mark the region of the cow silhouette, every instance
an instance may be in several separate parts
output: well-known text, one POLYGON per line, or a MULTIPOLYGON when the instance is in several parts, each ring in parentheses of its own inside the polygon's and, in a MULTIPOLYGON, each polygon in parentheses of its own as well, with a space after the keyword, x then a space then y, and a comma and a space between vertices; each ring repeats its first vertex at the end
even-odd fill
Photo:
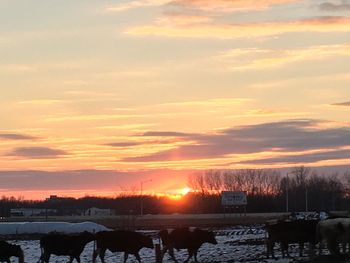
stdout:
POLYGON ((79 263, 80 263, 80 256, 84 249, 86 244, 94 240, 95 238, 94 234, 88 232, 84 232, 79 234, 75 234, 71 235, 58 233, 53 232, 43 236, 40 240, 41 253, 40 262, 48 263, 50 259, 51 254, 59 256, 70 256, 70 263, 75 259, 79 263))
POLYGON ((198 262, 197 256, 199 248, 205 243, 217 244, 214 233, 212 232, 196 228, 192 230, 188 228, 177 228, 171 231, 167 230, 163 230, 159 232, 159 237, 161 238, 163 246, 162 253, 162 258, 167 251, 168 251, 172 259, 176 262, 178 262, 175 257, 174 253, 174 249, 187 249, 188 253, 188 258, 184 261, 187 262, 194 256, 195 262, 198 262))
POLYGON ((103 263, 106 261, 104 259, 106 250, 110 250, 112 252, 124 252, 124 263, 127 261, 129 254, 131 254, 135 256, 138 262, 142 262, 139 253, 140 249, 145 248, 153 248, 153 242, 151 238, 140 233, 132 231, 103 231, 96 234, 96 249, 93 254, 93 262, 95 263, 98 255, 103 263))

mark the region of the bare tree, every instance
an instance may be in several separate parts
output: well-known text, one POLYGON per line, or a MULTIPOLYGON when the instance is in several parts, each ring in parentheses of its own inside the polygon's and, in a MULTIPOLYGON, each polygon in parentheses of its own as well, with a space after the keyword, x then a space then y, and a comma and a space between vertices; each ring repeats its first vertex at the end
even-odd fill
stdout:
POLYGON ((279 172, 275 170, 264 170, 262 175, 259 179, 260 188, 261 190, 259 194, 262 195, 274 195, 278 194, 280 183, 282 178, 280 172, 279 172))
POLYGON ((221 172, 217 170, 207 170, 204 175, 204 179, 206 187, 210 192, 211 193, 219 193, 222 187, 222 185, 221 172))
POLYGON ((190 174, 188 177, 188 181, 187 183, 190 188, 196 191, 198 191, 202 193, 204 195, 206 192, 206 185, 204 175, 200 173, 193 173, 195 174, 190 174))
POLYGON ((345 189, 347 197, 348 196, 350 196, 350 171, 348 171, 344 173, 345 185, 345 189))
POLYGON ((222 178, 223 190, 230 191, 237 191, 238 189, 237 182, 235 177, 235 173, 232 171, 226 171, 222 174, 222 178))
POLYGON ((311 171, 311 169, 307 167, 303 166, 298 166, 300 167, 295 167, 293 168, 291 173, 294 175, 294 181, 296 185, 296 186, 303 187, 301 186, 306 186, 308 177, 310 175, 311 171))

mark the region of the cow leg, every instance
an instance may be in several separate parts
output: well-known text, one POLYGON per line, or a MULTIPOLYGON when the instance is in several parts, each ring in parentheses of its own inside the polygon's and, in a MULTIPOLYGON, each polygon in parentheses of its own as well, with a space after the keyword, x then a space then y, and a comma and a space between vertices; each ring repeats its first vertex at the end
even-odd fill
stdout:
POLYGON ((336 240, 332 239, 328 240, 327 241, 327 247, 329 251, 331 254, 332 255, 337 255, 339 254, 338 243, 337 244, 336 240))
POLYGON ((281 242, 282 257, 284 258, 285 256, 285 252, 287 252, 287 257, 290 257, 288 249, 288 243, 284 242, 281 242))
POLYGON ((100 251, 99 256, 102 263, 105 263, 105 255, 106 249, 100 249, 100 251))
POLYGON ((125 263, 127 261, 128 257, 129 254, 126 252, 124 252, 124 261, 123 262, 125 263))
POLYGON ((185 263, 190 262, 188 261, 192 258, 193 254, 193 250, 192 249, 188 249, 188 258, 183 262, 185 263))
POLYGON ((310 242, 309 245, 308 255, 310 260, 313 261, 315 256, 315 244, 314 242, 310 242))
POLYGON ((169 253, 171 257, 174 261, 175 262, 177 263, 178 262, 175 257, 174 252, 174 248, 169 248, 169 253))
POLYGON ((267 241, 266 246, 267 244, 267 258, 269 258, 270 253, 273 259, 274 257, 275 259, 274 252, 274 242, 272 241, 267 241))
POLYGON ((50 258, 51 254, 45 253, 44 252, 43 258, 43 262, 45 263, 49 263, 50 258))
POLYGON ((74 256, 71 255, 69 261, 69 263, 72 263, 74 260, 74 256))
POLYGON ((41 263, 43 263, 44 262, 45 252, 42 248, 41 250, 41 255, 39 261, 41 263))
POLYGON ((346 242, 342 242, 342 251, 345 255, 347 248, 346 250, 347 244, 346 242))
POLYGON ((161 258, 162 260, 164 256, 169 249, 169 255, 170 253, 170 252, 169 248, 165 245, 162 249, 161 252, 161 258))
POLYGON ((198 252, 198 250, 195 250, 194 252, 194 256, 195 262, 198 262, 197 256, 198 252))
POLYGON ((95 263, 96 261, 97 256, 100 254, 100 248, 98 248, 93 251, 93 255, 92 262, 95 263))
POLYGON ((138 251, 135 255, 136 258, 139 263, 141 263, 141 259, 139 253, 138 255, 138 251))
POLYGON ((79 263, 81 262, 80 257, 81 256, 75 256, 76 261, 79 263))
POLYGON ((324 241, 320 240, 319 245, 319 253, 318 253, 320 257, 322 254, 323 246, 323 242, 324 241))
POLYGON ((299 242, 299 255, 301 258, 303 254, 304 244, 302 241, 300 244, 299 242))

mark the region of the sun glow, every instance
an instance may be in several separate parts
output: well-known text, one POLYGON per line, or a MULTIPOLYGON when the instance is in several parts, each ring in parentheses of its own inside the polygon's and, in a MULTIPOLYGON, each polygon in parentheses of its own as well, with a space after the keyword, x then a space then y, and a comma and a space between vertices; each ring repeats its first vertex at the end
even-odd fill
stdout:
POLYGON ((186 188, 181 189, 181 193, 183 196, 189 193, 189 191, 190 193, 192 189, 188 187, 184 187, 186 188))

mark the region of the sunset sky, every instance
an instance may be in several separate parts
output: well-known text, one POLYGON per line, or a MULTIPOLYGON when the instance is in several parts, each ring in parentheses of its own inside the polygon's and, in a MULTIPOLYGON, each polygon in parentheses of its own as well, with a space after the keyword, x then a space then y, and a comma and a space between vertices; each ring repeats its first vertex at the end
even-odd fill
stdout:
POLYGON ((112 195, 119 191, 138 191, 143 180, 145 190, 151 193, 173 193, 185 187, 187 174, 209 169, 264 168, 292 167, 298 165, 335 167, 350 164, 350 1, 292 0, 108 0, 0 0, 0 195, 21 195, 27 198, 42 198, 51 194, 78 196, 87 194, 112 195))

